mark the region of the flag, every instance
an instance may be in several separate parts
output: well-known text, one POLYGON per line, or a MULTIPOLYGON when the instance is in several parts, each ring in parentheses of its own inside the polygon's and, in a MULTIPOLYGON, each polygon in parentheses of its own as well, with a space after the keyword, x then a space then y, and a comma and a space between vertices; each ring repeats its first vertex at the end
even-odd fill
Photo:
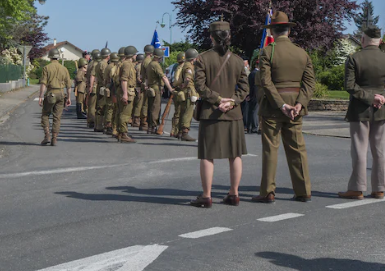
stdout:
MULTIPOLYGON (((262 49, 274 41, 273 37, 271 35, 270 29, 265 28, 263 31, 263 34, 261 43, 260 48, 262 49)), ((271 9, 271 4, 270 2, 270 7, 267 15, 265 21, 265 25, 269 25, 271 23, 271 19, 273 12, 272 7, 271 9)))
POLYGON ((161 43, 160 43, 157 31, 155 29, 154 34, 152 40, 151 45, 155 47, 153 48, 159 48, 161 47, 161 43))

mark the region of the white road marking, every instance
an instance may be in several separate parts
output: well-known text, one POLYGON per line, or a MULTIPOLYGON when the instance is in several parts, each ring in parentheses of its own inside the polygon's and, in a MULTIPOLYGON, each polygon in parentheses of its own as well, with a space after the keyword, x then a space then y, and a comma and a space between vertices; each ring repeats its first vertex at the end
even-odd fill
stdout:
POLYGON ((285 213, 287 214, 283 214, 275 216, 268 217, 257 219, 257 221, 268 222, 275 222, 290 219, 304 216, 304 214, 292 213, 285 213))
POLYGON ((184 158, 179 158, 165 159, 149 162, 149 164, 153 164, 166 163, 179 161, 183 161, 198 160, 198 158, 196 157, 182 157, 184 158))
POLYGON ((248 154, 243 156, 250 157, 256 157, 259 155, 252 154, 248 154))
POLYGON ((155 260, 168 248, 167 246, 155 245, 150 245, 148 246, 135 246, 117 250, 101 254, 78 260, 39 270, 37 271, 108 271, 142 271, 155 260))
POLYGON ((192 232, 180 235, 179 236, 184 238, 195 239, 207 236, 209 236, 221 233, 224 232, 231 231, 233 230, 229 228, 219 227, 213 227, 213 228, 192 232))
POLYGON ((39 98, 34 98, 34 101, 39 101, 39 98))
POLYGON ((355 207, 364 205, 377 203, 385 201, 385 199, 365 199, 363 200, 358 200, 345 203, 332 205, 326 206, 326 208, 337 209, 343 209, 355 207))
POLYGON ((169 135, 171 134, 167 132, 163 132, 164 134, 169 135))

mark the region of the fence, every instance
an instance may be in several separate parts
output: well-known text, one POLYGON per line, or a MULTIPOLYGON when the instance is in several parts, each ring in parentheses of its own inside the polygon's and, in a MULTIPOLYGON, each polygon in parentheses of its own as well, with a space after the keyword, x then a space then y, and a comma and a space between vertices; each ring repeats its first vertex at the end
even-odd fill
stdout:
POLYGON ((22 78, 23 76, 23 67, 18 65, 8 64, 6 65, 0 65, 0 83, 6 83, 10 81, 16 81, 22 78))

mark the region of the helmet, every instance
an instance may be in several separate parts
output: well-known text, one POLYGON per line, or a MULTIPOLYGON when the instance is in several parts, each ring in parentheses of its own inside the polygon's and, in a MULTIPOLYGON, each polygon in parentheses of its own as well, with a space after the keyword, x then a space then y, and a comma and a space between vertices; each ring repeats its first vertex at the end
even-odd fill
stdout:
POLYGON ((144 48, 144 52, 147 54, 151 54, 154 53, 154 46, 150 45, 146 45, 144 48))
POLYGON ((124 53, 125 47, 121 47, 118 52, 118 56, 121 57, 125 56, 124 55, 124 53))
POLYGON ((158 48, 154 50, 154 56, 158 58, 162 58, 164 55, 164 51, 160 48, 158 48))
POLYGON ((88 61, 84 58, 80 58, 79 62, 78 63, 78 68, 81 68, 88 64, 88 61))
POLYGON ((95 54, 94 52, 94 58, 96 61, 100 61, 102 58, 101 53, 100 52, 96 52, 95 54))
POLYGON ((98 49, 94 49, 91 53, 91 55, 94 59, 95 57, 95 55, 94 57, 95 53, 100 52, 98 49))
POLYGON ((60 54, 58 49, 54 48, 53 50, 52 48, 49 52, 48 57, 51 59, 58 59, 60 58, 60 54))
POLYGON ((107 58, 111 53, 110 49, 106 48, 104 48, 101 50, 101 54, 102 58, 107 58))
POLYGON ((138 54, 136 58, 136 61, 143 61, 144 59, 144 54, 138 54))
POLYGON ((134 46, 130 46, 126 47, 124 51, 124 55, 127 57, 132 57, 137 54, 138 51, 137 50, 134 46))
POLYGON ((177 62, 180 63, 185 61, 185 54, 186 53, 182 52, 178 54, 177 57, 177 62))
POLYGON ((111 53, 110 58, 111 62, 118 62, 120 60, 118 54, 116 52, 112 52, 114 53, 111 53))
POLYGON ((186 59, 188 61, 190 61, 196 58, 199 54, 197 50, 192 48, 188 49, 185 53, 186 59))

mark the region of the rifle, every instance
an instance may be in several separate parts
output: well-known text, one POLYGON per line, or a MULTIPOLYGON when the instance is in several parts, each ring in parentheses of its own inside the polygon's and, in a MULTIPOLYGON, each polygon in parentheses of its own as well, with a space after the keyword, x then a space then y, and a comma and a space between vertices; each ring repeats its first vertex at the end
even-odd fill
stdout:
POLYGON ((161 123, 156 133, 159 135, 162 135, 163 133, 165 123, 165 119, 168 117, 170 110, 173 99, 173 95, 172 93, 169 99, 163 114, 162 117, 161 123))

